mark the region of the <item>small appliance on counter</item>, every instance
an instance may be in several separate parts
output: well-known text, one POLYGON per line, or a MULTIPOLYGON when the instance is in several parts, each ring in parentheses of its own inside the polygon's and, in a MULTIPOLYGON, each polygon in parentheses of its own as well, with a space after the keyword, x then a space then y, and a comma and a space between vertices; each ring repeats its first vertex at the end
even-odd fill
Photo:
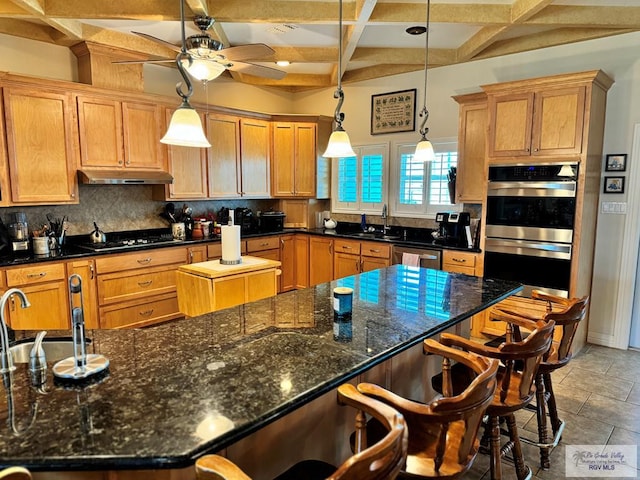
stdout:
POLYGON ((11 242, 12 251, 24 251, 29 250, 29 239, 28 226, 26 217, 26 213, 21 212, 10 213, 9 219, 10 218, 8 229, 11 242))
POLYGON ((283 231, 284 227, 284 220, 286 216, 282 211, 264 211, 259 214, 258 223, 258 229, 260 233, 265 233, 278 232, 283 231))
POLYGON ((241 234, 247 234, 256 233, 256 230, 254 222, 253 214, 252 210, 248 208, 239 207, 235 209, 234 216, 234 224, 240 226, 241 234))
POLYGON ((439 245, 467 248, 473 248, 473 243, 470 232, 470 214, 467 212, 438 212, 435 219, 438 224, 438 229, 433 232, 434 242, 439 245))

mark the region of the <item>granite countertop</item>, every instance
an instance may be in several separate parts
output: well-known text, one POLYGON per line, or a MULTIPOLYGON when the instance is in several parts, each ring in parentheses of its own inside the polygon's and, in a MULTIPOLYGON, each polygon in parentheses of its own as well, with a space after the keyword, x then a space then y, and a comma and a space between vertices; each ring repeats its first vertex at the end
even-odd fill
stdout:
MULTIPOLYGON (((63 385, 53 379, 50 362, 44 388, 32 388, 26 365, 21 363, 13 373, 4 375, 4 388, 0 398, 0 466, 23 465, 35 471, 189 467, 202 453, 218 451, 379 363, 522 289, 519 284, 439 271, 396 265, 221 311, 142 329, 86 331, 92 341, 87 353, 100 353, 110 360, 108 375, 81 386, 63 385), (339 285, 354 288, 352 323, 334 325, 332 289, 339 285)), ((69 331, 48 332, 47 337, 71 335, 69 331)), ((16 332, 18 339, 32 337, 36 332, 16 332)))

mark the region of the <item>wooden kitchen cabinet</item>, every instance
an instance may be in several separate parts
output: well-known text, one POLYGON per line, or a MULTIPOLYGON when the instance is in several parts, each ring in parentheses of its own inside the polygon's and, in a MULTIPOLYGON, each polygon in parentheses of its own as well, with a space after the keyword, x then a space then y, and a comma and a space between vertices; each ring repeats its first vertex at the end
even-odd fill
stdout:
POLYGON ((208 185, 210 198, 268 198, 270 194, 270 126, 268 121, 218 113, 209 113, 206 118, 206 128, 208 139, 214 148, 207 149, 208 165, 208 185))
POLYGON ((272 187, 271 192, 273 197, 314 197, 316 192, 317 128, 316 123, 290 122, 272 122, 273 154, 271 170, 272 174, 272 187))
MULTIPOLYGON (((281 247, 280 236, 266 236, 268 237, 251 238, 246 241, 246 253, 251 256, 263 258, 280 262, 281 260, 281 247)), ((278 281, 278 292, 282 292, 282 287, 281 278, 278 281)), ((290 275, 290 271, 285 274, 288 278, 290 275)))
POLYGON ((361 272, 365 272, 381 268, 385 268, 391 266, 391 247, 390 245, 377 242, 361 242, 361 272))
POLYGON ((577 158, 583 151, 583 138, 587 136, 585 114, 589 108, 587 100, 587 86, 595 79, 592 71, 585 74, 563 75, 529 80, 503 83, 482 87, 487 94, 488 114, 488 130, 487 149, 488 157, 498 159, 506 157, 541 156, 553 157, 558 156, 572 156, 577 158))
POLYGON ((80 139, 81 165, 86 168, 129 168, 139 170, 166 170, 166 164, 163 148, 159 141, 162 137, 164 124, 163 118, 164 108, 157 104, 139 101, 121 101, 108 97, 78 95, 76 98, 80 139))
POLYGON ((476 270, 476 265, 478 257, 480 254, 475 253, 444 249, 443 251, 442 262, 442 269, 447 272, 462 273, 474 276, 479 276, 476 270))
POLYGON ((71 94, 67 92, 44 88, 16 86, 3 84, 4 116, 10 197, 3 191, 3 202, 18 205, 47 204, 78 204, 78 185, 76 175, 78 160, 77 133, 71 94))
POLYGON ((333 269, 333 239, 319 236, 311 236, 309 240, 309 286, 313 286, 333 280, 334 276, 333 269))
POLYGON ((207 246, 203 245, 187 247, 187 263, 189 264, 202 262, 207 260, 208 258, 207 246))
MULTIPOLYGON (((95 259, 89 258, 81 258, 66 263, 67 274, 67 278, 74 274, 80 275, 82 281, 81 285, 82 293, 82 304, 84 315, 84 320, 86 328, 95 329, 100 327, 98 308, 97 282, 95 264, 95 259)), ((80 302, 77 298, 77 294, 71 297, 75 303, 69 308, 80 307, 80 302)))
POLYGON ((280 243, 280 251, 281 273, 279 283, 279 292, 286 292, 296 289, 296 267, 295 236, 292 234, 288 235, 282 235, 279 237, 280 243))
POLYGON ((334 278, 336 279, 369 271, 390 266, 391 264, 391 246, 380 242, 364 242, 340 239, 336 239, 334 243, 334 278))
POLYGON ((474 203, 479 204, 484 202, 485 192, 485 166, 487 126, 488 122, 487 102, 486 93, 474 93, 474 94, 455 96, 454 99, 459 105, 458 144, 458 153, 455 197, 456 203, 474 203))
POLYGON ((15 330, 44 330, 67 329, 71 327, 68 298, 68 289, 65 268, 65 264, 61 262, 52 262, 37 265, 6 269, 6 283, 8 288, 18 288, 24 292, 31 305, 27 308, 21 308, 21 300, 14 295, 10 298, 5 315, 8 325, 15 330))
POLYGON ((294 251, 295 258, 294 262, 295 268, 295 289, 301 289, 309 287, 310 283, 309 278, 310 256, 309 243, 309 236, 304 234, 296 234, 294 237, 294 251))

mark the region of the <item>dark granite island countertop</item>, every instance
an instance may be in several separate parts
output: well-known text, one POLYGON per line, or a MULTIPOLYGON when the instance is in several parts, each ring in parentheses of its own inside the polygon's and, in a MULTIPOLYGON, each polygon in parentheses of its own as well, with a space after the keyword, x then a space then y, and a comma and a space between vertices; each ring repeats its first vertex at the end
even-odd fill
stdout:
MULTIPOLYGON (((397 265, 217 312, 143 329, 86 331, 92 342, 88 352, 104 354, 111 362, 108 375, 82 387, 66 387, 53 380, 50 361, 46 386, 39 390, 31 386, 26 364, 20 364, 12 374, 4 376, 4 390, 0 397, 0 466, 22 465, 35 470, 98 470, 179 468, 191 465, 198 456, 224 448, 357 375, 522 289, 520 284, 397 265), (332 289, 338 285, 354 287, 350 340, 334 341, 332 289)), ((48 333, 47 337, 69 335, 65 331, 48 333)), ((33 336, 34 332, 17 332, 17 337, 33 336)))

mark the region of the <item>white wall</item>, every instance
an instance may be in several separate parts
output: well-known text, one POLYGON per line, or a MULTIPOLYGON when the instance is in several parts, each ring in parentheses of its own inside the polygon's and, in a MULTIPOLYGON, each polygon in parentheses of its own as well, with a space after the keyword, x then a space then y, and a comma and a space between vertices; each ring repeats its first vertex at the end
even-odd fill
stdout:
MULTIPOLYGON (((631 153, 633 125, 640 122, 640 60, 637 54, 640 49, 640 32, 514 55, 433 69, 429 74, 428 98, 430 138, 435 139, 457 136, 457 105, 450 96, 478 91, 480 85, 506 81, 596 69, 602 69, 616 81, 608 95, 604 153, 631 153)), ((616 297, 634 292, 619 292, 619 273, 626 215, 599 214, 589 333, 590 340, 607 345, 615 345, 616 297)), ((219 79, 208 85, 206 92, 199 84, 195 89, 194 99, 220 105, 262 112, 305 113, 333 116, 336 102, 333 98, 333 88, 293 94, 272 89, 242 85, 223 79, 219 79)), ((393 144, 417 141, 419 134, 414 132, 371 137, 369 124, 371 95, 413 88, 418 89, 417 110, 421 109, 424 80, 422 71, 353 84, 343 84, 346 100, 342 110, 346 116, 344 125, 354 144, 389 142, 393 144)), ((66 48, 0 35, 0 70, 18 73, 73 81, 78 77, 75 57, 66 48)), ((175 70, 154 66, 145 66, 145 87, 148 92, 175 96, 175 83, 180 80, 175 70)), ((601 200, 628 201, 625 195, 605 195, 601 200)), ((637 186, 626 184, 626 191, 637 186)), ((630 164, 625 175, 635 166, 630 164)))

